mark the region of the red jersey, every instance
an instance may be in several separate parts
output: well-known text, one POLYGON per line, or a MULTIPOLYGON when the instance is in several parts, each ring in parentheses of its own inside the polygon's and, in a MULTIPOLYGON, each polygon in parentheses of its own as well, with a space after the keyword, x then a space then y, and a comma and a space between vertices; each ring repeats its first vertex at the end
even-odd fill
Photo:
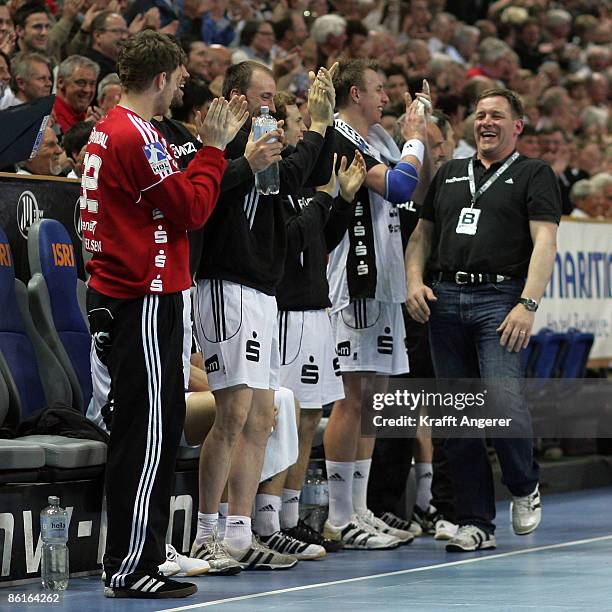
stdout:
POLYGON ((56 121, 59 125, 63 134, 66 134, 77 122, 86 120, 86 112, 78 113, 71 107, 64 100, 58 96, 56 97, 53 109, 53 113, 56 121))
POLYGON ((221 150, 203 146, 182 174, 167 142, 153 125, 128 109, 118 106, 94 127, 88 142, 84 164, 80 201, 84 245, 93 255, 86 268, 90 275, 89 284, 93 289, 111 297, 129 299, 153 293, 162 294, 182 291, 190 286, 189 249, 186 231, 200 228, 210 216, 219 196, 221 179, 227 163, 221 150))

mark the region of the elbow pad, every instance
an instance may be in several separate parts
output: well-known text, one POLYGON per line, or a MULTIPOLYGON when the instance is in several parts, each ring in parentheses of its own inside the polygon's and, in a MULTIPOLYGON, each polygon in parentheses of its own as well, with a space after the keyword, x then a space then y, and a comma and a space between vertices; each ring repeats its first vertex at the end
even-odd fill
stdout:
POLYGON ((399 162, 394 168, 387 171, 385 179, 385 199, 392 203, 396 204, 409 201, 418 182, 418 172, 416 168, 413 164, 406 162, 399 162))

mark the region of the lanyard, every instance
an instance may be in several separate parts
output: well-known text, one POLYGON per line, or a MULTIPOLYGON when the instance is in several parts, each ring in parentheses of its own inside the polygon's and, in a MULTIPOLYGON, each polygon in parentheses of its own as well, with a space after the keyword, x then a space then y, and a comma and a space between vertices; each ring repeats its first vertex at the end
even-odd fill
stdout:
POLYGON ((519 156, 519 152, 515 151, 497 171, 476 191, 473 165, 474 157, 471 158, 468 165, 469 185, 471 196, 471 208, 473 208, 477 199, 485 193, 488 189, 512 164, 519 156))

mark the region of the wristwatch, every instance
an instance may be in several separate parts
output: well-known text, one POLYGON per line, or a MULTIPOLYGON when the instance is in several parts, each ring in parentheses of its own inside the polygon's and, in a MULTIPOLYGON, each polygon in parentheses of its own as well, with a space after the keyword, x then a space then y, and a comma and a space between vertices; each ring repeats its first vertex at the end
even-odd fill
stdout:
POLYGON ((536 312, 538 308, 538 303, 534 300, 530 298, 519 298, 519 303, 523 305, 525 309, 531 312, 536 312))

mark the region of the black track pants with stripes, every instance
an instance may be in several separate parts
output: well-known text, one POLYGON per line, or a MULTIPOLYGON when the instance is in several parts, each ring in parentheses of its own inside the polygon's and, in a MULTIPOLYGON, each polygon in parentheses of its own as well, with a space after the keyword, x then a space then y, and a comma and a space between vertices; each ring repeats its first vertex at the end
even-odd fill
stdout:
POLYGON ((157 566, 165 561, 165 538, 169 516, 169 502, 173 487, 175 461, 185 417, 184 382, 182 366, 183 320, 183 295, 179 293, 158 296, 152 295, 133 300, 112 299, 89 288, 87 298, 87 311, 96 354, 110 374, 112 415, 105 481, 107 500, 108 529, 104 564, 107 585, 117 587, 129 585, 140 575, 157 571, 157 566))

